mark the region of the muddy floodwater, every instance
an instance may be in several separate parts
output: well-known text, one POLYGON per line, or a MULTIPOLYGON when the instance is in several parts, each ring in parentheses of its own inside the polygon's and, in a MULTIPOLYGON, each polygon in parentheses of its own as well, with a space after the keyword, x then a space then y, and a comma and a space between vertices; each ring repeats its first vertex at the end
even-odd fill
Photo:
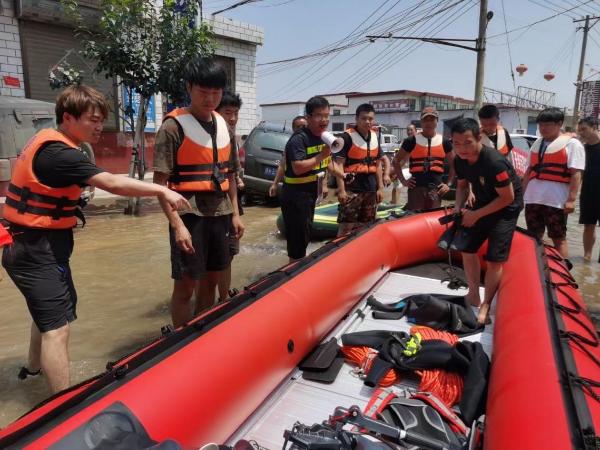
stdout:
MULTIPOLYGON (((142 218, 122 215, 122 205, 113 199, 105 199, 92 206, 85 229, 76 230, 76 242, 71 264, 78 293, 77 319, 71 328, 70 354, 71 358, 71 382, 76 383, 103 371, 108 361, 112 361, 157 337, 162 326, 170 323, 169 304, 171 286, 167 222, 155 203, 149 202, 144 205, 142 218)), ((38 377, 22 381, 17 380, 18 369, 26 363, 29 336, 30 320, 25 301, 4 272, 0 269, 0 403, 0 428, 12 421, 48 396, 44 380, 38 377)), ((285 240, 278 236, 275 221, 280 211, 278 207, 257 205, 245 209, 246 232, 242 242, 240 254, 233 261, 232 286, 240 288, 287 262, 285 240)), ((594 251, 594 263, 584 263, 582 257, 581 228, 577 223, 578 212, 570 217, 569 240, 574 275, 590 310, 596 317, 600 317, 600 265, 597 261, 600 244, 594 251)), ((309 251, 314 251, 321 243, 310 244, 309 251)))

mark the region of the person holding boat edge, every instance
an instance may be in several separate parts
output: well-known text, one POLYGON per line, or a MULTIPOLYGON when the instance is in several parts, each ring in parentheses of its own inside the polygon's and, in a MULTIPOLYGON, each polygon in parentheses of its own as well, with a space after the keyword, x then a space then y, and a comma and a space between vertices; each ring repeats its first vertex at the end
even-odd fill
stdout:
POLYGON ((478 323, 486 323, 489 319, 489 311, 492 300, 497 291, 502 274, 502 265, 508 257, 519 214, 523 207, 523 196, 520 182, 511 165, 502 155, 493 148, 483 146, 481 142, 481 129, 474 119, 460 119, 454 123, 451 130, 455 154, 454 164, 457 178, 456 205, 454 213, 461 215, 461 224, 466 235, 464 247, 460 249, 469 290, 466 296, 470 303, 479 307, 478 323), (487 264, 484 283, 485 291, 482 303, 479 292, 480 274, 479 249, 486 239, 489 242, 485 259, 487 264), (471 209, 464 208, 472 188, 476 201, 471 209))

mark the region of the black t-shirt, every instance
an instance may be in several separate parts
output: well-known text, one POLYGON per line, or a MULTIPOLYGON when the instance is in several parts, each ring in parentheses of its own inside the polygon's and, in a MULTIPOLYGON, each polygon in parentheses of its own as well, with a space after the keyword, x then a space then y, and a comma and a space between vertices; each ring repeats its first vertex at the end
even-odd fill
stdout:
MULTIPOLYGON (((510 152, 514 147, 511 140, 509 133, 506 129, 502 128, 505 135, 505 139, 508 150, 510 152)), ((497 133, 493 135, 488 137, 492 143, 497 146, 498 133, 497 135, 497 133)))
MULTIPOLYGON (((313 135, 308 128, 302 128, 294 133, 287 142, 285 149, 286 166, 285 167, 285 175, 289 177, 300 176, 303 175, 297 175, 293 172, 292 165, 292 161, 299 161, 309 159, 315 156, 325 145, 320 137, 313 135), (316 150, 315 152, 309 154, 309 149, 316 150)), ((317 182, 309 182, 307 183, 290 184, 284 183, 287 187, 300 190, 317 193, 317 182)))
POLYGON ((456 156, 454 162, 457 178, 460 180, 466 179, 471 185, 476 200, 474 208, 478 209, 488 204, 499 196, 495 188, 506 187, 512 183, 515 196, 513 203, 502 210, 493 214, 502 215, 507 214, 509 215, 518 214, 521 210, 523 206, 523 195, 520 180, 516 175, 512 166, 499 152, 492 148, 483 146, 478 159, 474 164, 469 164, 468 161, 456 156))
POLYGON ((596 183, 600 183, 598 179, 600 176, 600 142, 594 144, 584 144, 586 158, 585 165, 585 169, 583 173, 583 178, 584 182, 588 182, 595 181, 596 183))
POLYGON ((81 151, 72 148, 61 142, 53 142, 42 147, 34 157, 33 166, 34 173, 41 183, 54 188, 61 188, 76 185, 83 187, 87 186, 87 180, 93 176, 104 171, 91 162, 86 154, 81 151))
MULTIPOLYGON (((86 182, 93 176, 104 171, 92 163, 86 154, 78 149, 74 149, 61 142, 51 142, 42 147, 35 156, 33 162, 33 172, 40 182, 49 187, 60 188, 76 185, 83 187, 87 186, 86 182)), ((21 239, 28 241, 29 253, 18 259, 18 264, 23 267, 30 265, 68 261, 73 248, 72 229, 47 230, 43 229, 33 229, 12 224, 11 228, 14 232, 27 231, 21 239)))
MULTIPOLYGON (((427 187, 432 188, 436 187, 442 182, 443 174, 429 171, 425 172, 412 174, 415 180, 417 187, 427 187)), ((414 149, 416 145, 416 136, 412 136, 404 139, 401 146, 401 149, 410 154, 414 149)), ((444 138, 442 143, 445 154, 447 154, 451 152, 453 148, 451 141, 444 138)))
MULTIPOLYGON (((351 182, 345 184, 347 190, 354 192, 377 192, 377 178, 375 173, 371 174, 357 174, 353 177, 351 182)), ((336 154, 334 157, 345 158, 347 163, 348 153, 352 145, 352 137, 345 131, 341 136, 344 141, 344 146, 341 151, 336 154)), ((377 153, 371 149, 372 159, 373 159, 372 164, 377 164, 377 161, 384 155, 380 146, 377 153)), ((366 137, 361 135, 366 142, 370 142, 370 134, 366 137)))

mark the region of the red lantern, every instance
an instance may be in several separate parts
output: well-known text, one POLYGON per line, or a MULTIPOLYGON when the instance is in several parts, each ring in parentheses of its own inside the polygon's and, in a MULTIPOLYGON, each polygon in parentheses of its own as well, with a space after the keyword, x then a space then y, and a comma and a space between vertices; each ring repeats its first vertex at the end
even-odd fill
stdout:
POLYGON ((523 76, 523 75, 528 69, 528 67, 527 66, 523 64, 519 64, 516 68, 516 70, 519 74, 519 76, 523 76))
POLYGON ((545 80, 550 81, 555 78, 555 76, 552 72, 548 72, 544 74, 544 79, 547 79, 545 80))

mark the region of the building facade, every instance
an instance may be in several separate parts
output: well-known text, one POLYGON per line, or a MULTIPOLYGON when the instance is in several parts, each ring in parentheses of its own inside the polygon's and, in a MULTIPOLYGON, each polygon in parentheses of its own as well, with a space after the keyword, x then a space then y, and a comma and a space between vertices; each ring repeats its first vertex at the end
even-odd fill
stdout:
MULTIPOLYGON (((122 88, 118 86, 115 79, 106 77, 102 74, 94 74, 94 63, 81 58, 78 53, 81 48, 80 41, 75 35, 72 22, 65 14, 59 0, 0 0, 2 7, 0 11, 0 61, 1 95, 24 97, 53 103, 59 92, 51 88, 49 81, 49 72, 54 67, 66 64, 80 70, 83 75, 83 82, 96 88, 106 95, 112 105, 112 110, 105 124, 105 130, 101 142, 94 146, 98 164, 110 171, 126 173, 131 155, 132 138, 128 125, 118 112, 128 97, 122 88)), ((238 130, 238 134, 247 134, 258 121, 256 102, 256 49, 263 43, 264 33, 259 27, 218 16, 208 19, 216 39, 216 57, 226 70, 231 88, 241 95, 243 102, 238 130)), ((155 132, 160 125, 167 105, 158 94, 151 99, 146 130, 147 152, 147 165, 151 168, 155 132)), ((86 22, 92 24, 99 19, 100 0, 79 0, 79 9, 86 22)), ((140 97, 134 95, 132 101, 135 110, 140 97)))
MULTIPOLYGON (((336 99, 338 107, 331 105, 330 128, 334 133, 344 131, 349 125, 354 123, 356 109, 360 104, 368 103, 374 106, 377 123, 382 125, 387 133, 395 134, 400 138, 405 138, 408 125, 413 124, 420 128, 420 111, 427 106, 433 106, 439 111, 439 132, 449 135, 453 121, 462 117, 473 117, 473 100, 436 93, 407 90, 383 91, 382 92, 333 94, 325 95, 329 100, 336 99), (343 95, 345 102, 339 100, 343 95)), ((498 105, 501 113, 501 122, 510 132, 536 134, 536 129, 535 119, 539 111, 528 108, 519 108, 509 105, 498 105)), ((305 104, 301 102, 262 104, 262 119, 270 122, 281 123, 287 118, 292 117, 295 112, 302 113, 305 104)))

